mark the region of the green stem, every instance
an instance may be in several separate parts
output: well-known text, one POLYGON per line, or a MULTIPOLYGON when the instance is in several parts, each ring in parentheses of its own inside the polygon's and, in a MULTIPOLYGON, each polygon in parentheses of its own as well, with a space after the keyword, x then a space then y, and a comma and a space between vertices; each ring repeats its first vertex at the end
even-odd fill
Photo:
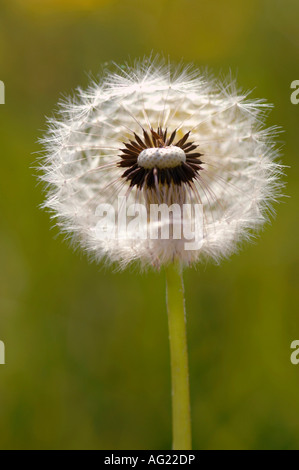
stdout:
POLYGON ((191 450, 191 427, 190 404, 188 361, 186 330, 185 301, 184 300, 184 289, 182 273, 182 269, 179 263, 176 262, 166 267, 167 297, 168 322, 169 328, 171 367, 172 389, 172 409, 173 431, 173 450, 191 450))

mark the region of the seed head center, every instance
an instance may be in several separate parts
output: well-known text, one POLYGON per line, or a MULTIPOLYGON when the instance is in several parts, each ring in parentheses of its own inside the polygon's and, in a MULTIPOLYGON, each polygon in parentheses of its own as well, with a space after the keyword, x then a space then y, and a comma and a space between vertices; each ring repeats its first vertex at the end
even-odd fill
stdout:
POLYGON ((175 146, 168 146, 164 147, 147 148, 145 149, 139 154, 137 160, 138 165, 146 169, 159 168, 159 169, 174 168, 180 165, 186 161, 186 155, 183 149, 179 147, 175 146))

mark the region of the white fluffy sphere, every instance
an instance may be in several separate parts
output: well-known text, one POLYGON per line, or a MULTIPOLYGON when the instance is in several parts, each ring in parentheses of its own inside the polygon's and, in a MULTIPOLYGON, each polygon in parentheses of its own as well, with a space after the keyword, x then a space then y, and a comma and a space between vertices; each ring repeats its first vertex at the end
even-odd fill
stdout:
MULTIPOLYGON (((159 60, 146 60, 111 71, 105 72, 99 82, 93 83, 87 91, 79 89, 76 99, 60 103, 60 115, 50 121, 48 133, 43 140, 47 154, 42 166, 43 179, 47 184, 47 198, 44 205, 51 210, 61 228, 98 260, 104 259, 124 266, 137 259, 143 266, 167 264, 177 257, 184 263, 194 263, 207 257, 219 260, 235 251, 241 240, 250 238, 253 232, 264 223, 272 203, 278 195, 280 167, 275 161, 277 156, 273 138, 277 132, 276 128, 264 129, 263 120, 269 106, 262 100, 249 100, 246 93, 238 92, 234 82, 223 83, 191 67, 177 67, 159 60), (112 206, 117 222, 120 218, 119 196, 129 203, 144 203, 146 207, 152 202, 187 204, 201 204, 203 208, 202 243, 198 249, 185 250, 184 240, 123 237, 120 230, 113 236, 102 238, 98 236, 96 229, 99 219, 99 205, 112 206)), ((143 228, 148 229, 149 220, 145 219, 143 228)))

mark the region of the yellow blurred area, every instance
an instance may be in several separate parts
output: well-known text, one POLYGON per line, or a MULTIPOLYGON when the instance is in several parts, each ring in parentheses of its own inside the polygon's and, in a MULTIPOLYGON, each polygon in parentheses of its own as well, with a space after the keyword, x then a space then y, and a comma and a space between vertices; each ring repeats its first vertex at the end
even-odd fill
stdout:
POLYGON ((78 15, 82 11, 89 12, 98 11, 102 7, 107 7, 109 12, 108 20, 115 29, 115 35, 118 35, 119 22, 121 22, 121 29, 125 28, 127 35, 135 34, 142 29, 143 40, 153 49, 158 51, 166 50, 171 54, 186 60, 204 60, 226 56, 232 48, 237 48, 247 34, 259 10, 259 0, 249 0, 245 3, 237 0, 227 0, 224 5, 222 0, 207 1, 189 0, 62 0, 5 0, 9 8, 13 8, 43 17, 49 14, 69 13, 78 15))
POLYGON ((91 10, 95 8, 100 7, 108 3, 110 3, 114 0, 6 0, 8 5, 11 7, 16 8, 32 11, 32 12, 44 14, 50 11, 69 11, 73 12, 77 10, 81 11, 84 10, 91 10))
POLYGON ((237 49, 243 38, 247 35, 258 12, 259 4, 258 0, 251 0, 244 2, 236 0, 228 0, 224 2, 220 0, 209 1, 187 0, 171 0, 162 1, 156 0, 140 2, 136 0, 127 2, 135 6, 134 14, 137 23, 142 25, 142 30, 147 42, 155 50, 166 50, 171 54, 186 60, 207 60, 212 58, 225 57, 229 52, 231 48, 237 49))

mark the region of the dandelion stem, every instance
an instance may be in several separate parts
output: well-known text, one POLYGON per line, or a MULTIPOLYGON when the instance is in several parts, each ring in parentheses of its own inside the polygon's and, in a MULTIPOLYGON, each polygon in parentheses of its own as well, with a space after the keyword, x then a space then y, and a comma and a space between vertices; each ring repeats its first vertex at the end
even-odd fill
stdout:
POLYGON ((178 261, 166 266, 167 300, 168 319, 170 346, 172 393, 173 450, 191 450, 191 427, 190 402, 188 361, 185 307, 183 278, 181 265, 178 261))

